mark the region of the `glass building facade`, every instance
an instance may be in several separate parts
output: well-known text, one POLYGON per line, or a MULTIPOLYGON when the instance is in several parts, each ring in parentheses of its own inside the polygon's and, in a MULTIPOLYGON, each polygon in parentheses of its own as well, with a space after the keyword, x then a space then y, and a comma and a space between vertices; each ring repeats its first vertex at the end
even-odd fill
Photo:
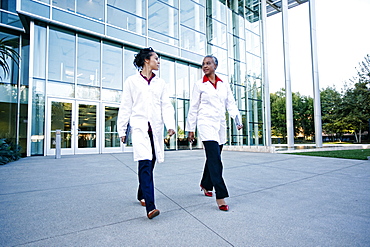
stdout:
MULTIPOLYGON (((127 77, 136 73, 133 63, 134 55, 140 48, 151 47, 161 56, 159 76, 165 80, 170 90, 170 97, 174 106, 178 132, 175 138, 165 138, 166 149, 176 150, 190 148, 184 131, 192 84, 202 78, 201 63, 204 56, 210 54, 216 56, 220 62, 216 73, 231 86, 245 127, 238 132, 232 120, 226 115, 228 127, 228 145, 248 146, 265 145, 264 103, 264 90, 262 76, 262 37, 260 11, 260 1, 256 0, 55 0, 1 0, 1 25, 0 38, 13 41, 13 47, 21 56, 20 62, 16 63, 9 59, 10 75, 1 74, 0 91, 0 138, 6 138, 20 145, 24 155, 55 155, 56 130, 61 130, 62 154, 104 153, 109 152, 130 151, 130 141, 124 146, 119 140, 117 129, 117 114, 124 82, 127 77)), ((198 142, 196 147, 200 148, 202 143, 198 142)))

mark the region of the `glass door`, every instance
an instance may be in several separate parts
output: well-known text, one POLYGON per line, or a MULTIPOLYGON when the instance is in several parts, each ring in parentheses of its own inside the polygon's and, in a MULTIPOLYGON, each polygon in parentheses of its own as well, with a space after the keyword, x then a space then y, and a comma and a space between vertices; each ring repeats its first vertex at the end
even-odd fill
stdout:
POLYGON ((46 155, 55 155, 56 139, 56 130, 61 130, 61 154, 64 155, 83 154, 88 153, 99 153, 99 136, 97 132, 99 129, 99 117, 98 104, 90 102, 81 102, 74 100, 50 98, 48 100, 47 112, 48 116, 47 129, 47 140, 46 155))
POLYGON ((99 153, 99 139, 97 131, 99 128, 98 104, 90 102, 76 102, 76 121, 77 119, 76 126, 76 145, 75 152, 76 154, 91 153, 99 153))
POLYGON ((73 109, 75 104, 73 100, 49 99, 48 102, 48 110, 47 112, 48 116, 47 129, 46 146, 47 144, 46 153, 48 155, 55 155, 56 139, 56 130, 61 130, 61 154, 63 155, 74 154, 74 119, 73 109))
POLYGON ((102 128, 102 133, 103 143, 102 141, 103 149, 103 153, 119 152, 122 151, 122 147, 118 133, 117 126, 117 122, 119 106, 109 105, 104 105, 102 110, 104 116, 104 120, 102 128))

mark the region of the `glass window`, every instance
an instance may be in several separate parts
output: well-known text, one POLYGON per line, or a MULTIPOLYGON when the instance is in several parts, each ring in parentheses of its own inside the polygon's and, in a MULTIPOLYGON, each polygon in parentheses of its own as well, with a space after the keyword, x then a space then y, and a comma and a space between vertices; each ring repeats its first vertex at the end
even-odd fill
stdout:
POLYGON ((17 118, 14 116, 17 116, 17 85, 6 84, 0 83, 0 96, 1 94, 0 103, 0 138, 6 138, 16 144, 17 126, 17 118))
POLYGON ((36 25, 35 24, 34 45, 34 54, 37 54, 37 56, 34 56, 33 69, 33 76, 37 78, 45 78, 45 74, 46 72, 45 68, 46 62, 46 28, 36 25))
POLYGON ((178 45, 178 9, 172 7, 162 2, 153 0, 149 0, 149 36, 153 38, 158 39, 167 43, 174 45, 178 45))
POLYGON ((207 39, 209 43, 213 44, 226 49, 227 47, 226 25, 215 20, 210 18, 207 18, 207 39))
POLYGON ((45 105, 45 80, 33 80, 32 97, 32 110, 31 131, 31 155, 44 155, 44 127, 45 105))
POLYGON ((176 62, 176 97, 179 98, 185 99, 189 99, 190 95, 189 82, 189 74, 188 65, 183 63, 178 62, 177 64, 176 62))
POLYGON ((180 18, 181 24, 190 28, 204 33, 205 17, 205 8, 202 6, 198 4, 194 3, 194 1, 190 0, 182 0, 181 3, 180 18))
MULTIPOLYGON (((196 67, 190 66, 189 69, 190 73, 189 74, 190 88, 190 92, 192 92, 192 88, 195 82, 196 82, 202 78, 202 71, 200 67, 196 67)), ((189 97, 190 99, 190 94, 189 97)))
POLYGON ((100 43, 98 40, 86 37, 80 36, 78 38, 78 50, 77 63, 77 83, 80 84, 92 86, 100 86, 100 43))
POLYGON ((124 11, 140 17, 145 17, 146 15, 146 0, 127 1, 117 0, 108 0, 108 7, 117 9, 122 10, 124 11))
POLYGON ((0 9, 3 9, 8 11, 11 12, 15 13, 16 11, 16 1, 12 0, 0 0, 0 9))
POLYGON ((53 82, 49 81, 48 84, 48 89, 47 93, 50 97, 50 95, 55 96, 69 97, 73 98, 74 96, 74 84, 64 83, 53 82))
POLYGON ((106 89, 103 88, 101 94, 101 99, 102 101, 111 102, 115 102, 120 103, 121 97, 121 95, 122 91, 121 91, 106 89))
POLYGON ((50 28, 49 35, 49 57, 48 61, 49 65, 48 70, 48 79, 57 81, 74 83, 75 58, 75 36, 73 33, 63 32, 57 29, 50 28))
POLYGON ((226 8, 225 4, 220 1, 208 0, 207 1, 207 16, 211 17, 223 23, 226 23, 226 8))
POLYGON ((146 16, 145 11, 145 3, 138 1, 111 1, 109 2, 114 2, 114 5, 108 4, 107 7, 107 23, 111 24, 124 29, 143 35, 145 34, 146 27, 145 16, 146 16))
POLYGON ((179 149, 183 149, 188 147, 189 145, 185 131, 185 129, 186 119, 189 107, 189 100, 179 100, 178 98, 177 103, 177 129, 178 147, 179 149))
POLYGON ((195 31, 186 27, 181 26, 181 47, 200 54, 205 55, 205 51, 206 39, 205 34, 195 31))
POLYGON ((77 0, 76 3, 77 9, 77 13, 96 19, 102 21, 104 21, 104 0, 77 0))
POLYGON ((168 86, 168 90, 170 97, 174 97, 176 96, 176 92, 175 69, 175 64, 174 60, 167 58, 165 58, 161 57, 160 62, 160 77, 166 82, 168 86))
POLYGON ((227 75, 227 51, 218 47, 214 46, 209 46, 210 50, 209 54, 211 54, 215 56, 218 60, 219 63, 217 68, 217 72, 227 75))
POLYGON ((128 49, 126 48, 124 51, 124 80, 128 79, 126 78, 128 77, 138 72, 137 71, 137 70, 133 64, 133 63, 135 56, 138 52, 138 50, 134 50, 128 49))
POLYGON ((247 51, 258 56, 260 56, 261 52, 261 49, 260 36, 256 35, 256 34, 251 32, 247 30, 246 31, 246 38, 247 42, 246 43, 246 47, 247 51))
MULTIPOLYGON (((0 76, 1 82, 15 84, 17 84, 18 80, 18 64, 9 56, 5 56, 2 52, 2 57, 1 62, 5 60, 5 62, 8 66, 7 67, 7 71, 4 71, 1 67, 0 72, 0 76)), ((18 46, 19 42, 19 37, 2 33, 0 33, 0 38, 4 39, 3 41, 5 46, 10 49, 16 51, 19 55, 19 50, 18 46)))
POLYGON ((255 77, 257 77, 261 78, 261 69, 262 71, 261 64, 261 58, 251 54, 247 53, 247 71, 248 75, 255 77))
POLYGON ((82 99, 95 100, 99 100, 100 98, 100 88, 87 86, 78 85, 77 87, 76 94, 76 98, 82 99))
POLYGON ((108 88, 122 90, 123 81, 123 62, 122 47, 120 46, 104 43, 103 46, 102 72, 102 85, 104 88, 108 88))
POLYGON ((52 2, 54 6, 60 7, 60 8, 74 12, 75 12, 75 0, 53 0, 52 2))

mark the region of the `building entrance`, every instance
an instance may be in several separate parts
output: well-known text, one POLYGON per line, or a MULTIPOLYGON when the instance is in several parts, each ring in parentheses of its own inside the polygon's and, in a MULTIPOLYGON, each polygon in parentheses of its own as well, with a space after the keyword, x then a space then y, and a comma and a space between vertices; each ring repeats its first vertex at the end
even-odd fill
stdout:
POLYGON ((99 127, 99 104, 94 102, 90 102, 74 100, 51 98, 49 97, 47 107, 47 122, 46 151, 47 155, 55 155, 56 139, 56 130, 61 130, 61 149, 62 155, 67 155, 93 153, 99 153, 100 137, 98 133, 99 127))

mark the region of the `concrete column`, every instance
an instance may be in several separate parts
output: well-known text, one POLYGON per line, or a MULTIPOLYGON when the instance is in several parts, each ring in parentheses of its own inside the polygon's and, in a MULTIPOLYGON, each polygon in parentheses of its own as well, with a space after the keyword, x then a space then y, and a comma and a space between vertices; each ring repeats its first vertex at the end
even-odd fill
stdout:
POLYGON ((309 0, 309 12, 310 30, 311 52, 312 74, 313 83, 314 97, 314 112, 315 134, 315 139, 316 147, 322 147, 322 123, 321 110, 319 81, 318 64, 317 51, 316 28, 316 21, 315 4, 315 0, 309 0))
POLYGON ((265 110, 264 114, 265 140, 265 146, 271 146, 272 142, 271 141, 271 116, 270 97, 269 86, 268 69, 268 65, 267 42, 266 44, 267 37, 266 20, 267 22, 266 2, 267 1, 263 0, 261 2, 261 19, 262 31, 261 35, 262 49, 262 64, 263 62, 262 71, 262 75, 264 90, 264 104, 265 110))
POLYGON ((290 68, 289 45, 289 39, 288 32, 289 34, 288 25, 288 0, 282 0, 282 19, 283 41, 284 63, 285 84, 286 98, 286 116, 287 130, 288 148, 294 148, 294 134, 293 115, 292 98, 291 83, 290 68))

